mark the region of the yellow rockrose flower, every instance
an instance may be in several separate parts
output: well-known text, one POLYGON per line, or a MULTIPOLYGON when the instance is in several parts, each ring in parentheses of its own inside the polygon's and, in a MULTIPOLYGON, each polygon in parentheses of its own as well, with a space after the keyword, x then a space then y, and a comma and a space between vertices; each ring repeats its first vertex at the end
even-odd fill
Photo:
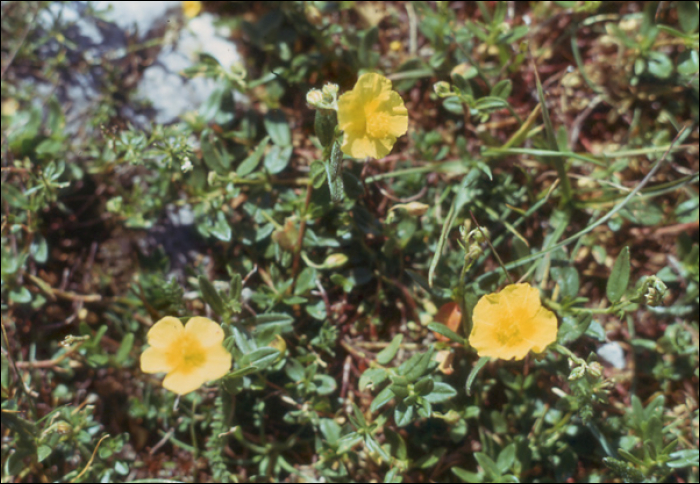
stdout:
POLYGON ((345 132, 341 148, 344 153, 355 158, 361 158, 372 157, 378 159, 388 155, 397 139, 407 132, 408 120, 407 110, 402 99, 398 93, 392 90, 392 82, 380 74, 368 73, 361 76, 352 90, 341 95, 338 101, 337 115, 339 128, 345 132))
POLYGON ((539 291, 528 284, 515 284, 505 287, 501 292, 483 296, 478 302, 473 313, 473 327, 468 341, 481 357, 492 357, 504 359, 523 359, 530 350, 539 353, 556 340, 557 332, 557 320, 555 315, 541 305, 539 291))
POLYGON ((143 352, 140 359, 142 371, 146 373, 167 373, 163 383, 163 387, 177 394, 184 395, 197 389, 207 381, 216 380, 227 374, 232 364, 231 355, 223 346, 224 333, 220 325, 205 317, 192 317, 184 327, 178 318, 166 317, 156 323, 149 331, 147 337, 150 347, 143 352))
POLYGON ((182 1, 182 7, 184 15, 189 18, 193 18, 199 14, 202 9, 202 5, 201 1, 182 1))

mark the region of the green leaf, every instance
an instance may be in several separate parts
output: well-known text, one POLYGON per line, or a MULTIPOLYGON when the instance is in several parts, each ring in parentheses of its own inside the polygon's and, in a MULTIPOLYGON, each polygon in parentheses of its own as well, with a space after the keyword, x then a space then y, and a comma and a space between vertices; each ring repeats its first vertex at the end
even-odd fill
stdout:
POLYGON ((337 454, 341 455, 349 451, 360 442, 362 441, 362 436, 355 432, 346 435, 339 439, 338 443, 337 454))
POLYGON ((378 455, 386 462, 391 462, 391 458, 386 452, 376 441, 371 435, 367 435, 365 441, 366 446, 369 451, 378 455))
POLYGON ((407 405, 402 402, 395 408, 394 415, 394 419, 398 427, 403 427, 409 424, 413 421, 414 407, 411 405, 407 405))
POLYGON ((443 447, 439 447, 441 448, 434 449, 430 451, 425 455, 416 461, 415 466, 420 469, 428 469, 434 467, 440 460, 445 453, 447 449, 443 447))
POLYGON ((32 301, 32 295, 30 291, 26 287, 22 286, 22 287, 10 291, 9 296, 10 300, 15 303, 20 304, 26 304, 32 301))
POLYGON ((457 395, 457 391, 450 385, 446 383, 442 382, 436 382, 432 391, 427 395, 422 398, 432 404, 442 403, 452 398, 457 395))
POLYGON ((204 276, 200 274, 198 281, 203 298, 205 301, 218 316, 225 316, 225 307, 218 291, 214 287, 212 283, 204 276))
POLYGON ((12 185, 4 182, 1 187, 0 191, 2 195, 2 201, 7 203, 11 206, 18 209, 25 210, 29 209, 29 202, 26 196, 18 189, 12 185))
POLYGON ((383 482, 386 483, 401 483, 403 482, 403 478, 400 473, 401 471, 398 467, 394 467, 386 474, 383 482))
POLYGON ((240 164, 236 172, 239 177, 244 177, 251 173, 256 169, 269 142, 270 137, 268 136, 262 140, 251 154, 244 160, 240 164))
POLYGON ((121 365, 125 362, 129 355, 133 346, 135 337, 133 333, 127 333, 124 337, 116 354, 114 360, 117 365, 121 365))
POLYGON ((630 258, 629 247, 624 247, 614 264, 610 277, 608 281, 606 290, 609 301, 614 304, 618 302, 626 292, 628 286, 630 274, 630 258))
POLYGON ((415 354, 400 366, 397 370, 399 374, 404 376, 409 382, 413 382, 419 379, 425 373, 433 355, 433 349, 432 345, 427 352, 422 354, 415 354))
POLYGON ((293 323, 294 319, 293 317, 287 314, 283 313, 268 313, 249 318, 243 321, 244 325, 248 326, 252 325, 257 327, 263 325, 277 324, 280 325, 287 325, 293 323))
POLYGON ((555 281, 559 284, 560 290, 560 295, 565 299, 572 299, 576 297, 578 293, 580 285, 579 275, 577 269, 573 267, 553 267, 550 272, 555 281))
POLYGON ((502 98, 500 99, 506 100, 510 94, 512 90, 512 81, 509 79, 503 79, 492 87, 490 95, 493 97, 502 98))
POLYGON ((340 438, 342 429, 338 423, 331 419, 325 418, 320 419, 319 427, 325 438, 331 446, 335 446, 340 438))
POLYGON ((698 29, 699 17, 698 4, 693 1, 680 1, 676 2, 678 19, 682 29, 687 33, 693 33, 698 29))
POLYGON ((218 239, 224 242, 230 242, 232 235, 232 231, 230 226, 223 212, 218 212, 216 217, 216 221, 213 226, 209 227, 209 233, 218 239))
POLYGON ((52 452, 52 448, 50 446, 46 445, 42 445, 38 447, 37 452, 37 461, 40 463, 50 456, 52 452))
POLYGON ((451 340, 460 344, 465 344, 465 339, 460 336, 445 325, 441 323, 436 322, 432 322, 428 325, 428 329, 448 338, 451 340))
POLYGON ((467 483, 479 483, 483 482, 482 478, 478 474, 471 472, 465 470, 459 467, 452 467, 450 471, 463 481, 467 483))
POLYGON ((699 55, 697 50, 684 50, 679 56, 678 66, 677 69, 679 74, 688 76, 693 75, 698 72, 699 62, 699 55))
POLYGON ((501 474, 497 466, 489 456, 483 453, 479 452, 473 454, 479 465, 480 465, 487 475, 489 475, 492 480, 497 480, 500 478, 501 474))
POLYGON ((269 173, 274 174, 282 172, 288 165, 294 148, 290 145, 281 146, 279 145, 273 145, 265 157, 264 164, 269 173))
POLYGON ((371 368, 366 370, 362 375, 359 380, 359 391, 365 391, 368 387, 371 389, 375 389, 385 381, 386 381, 389 375, 387 370, 383 369, 373 369, 371 368))
POLYGON ((243 377, 258 372, 259 368, 255 366, 247 366, 249 367, 241 368, 229 373, 224 378, 225 381, 235 380, 243 377))
POLYGON ((264 124, 267 131, 274 144, 280 146, 290 146, 292 140, 289 125, 283 112, 279 110, 271 110, 265 115, 264 124))
POLYGON ((578 317, 570 316, 565 316, 562 321, 557 333, 557 343, 564 345, 573 342, 582 336, 589 328, 592 322, 592 315, 589 313, 579 314, 578 317))
POLYGON ((502 450, 499 454, 497 460, 496 465, 499 470, 501 475, 505 474, 508 472, 515 461, 516 451, 516 443, 511 443, 502 450))
POLYGON ((381 408, 394 398, 395 395, 389 387, 384 389, 375 397, 370 406, 370 411, 373 413, 381 408))
POLYGON ((45 238, 37 234, 36 234, 35 238, 30 247, 30 253, 34 259, 37 263, 42 264, 46 263, 48 256, 48 246, 45 238))
POLYGON ((241 358, 240 363, 243 366, 254 366, 261 370, 262 370, 272 365, 279 357, 280 353, 277 349, 270 347, 263 347, 255 350, 241 358))
POLYGON ((399 349, 403 338, 403 334, 397 334, 393 339, 391 343, 385 348, 377 354, 376 359, 378 363, 382 365, 386 365, 392 361, 399 349))
POLYGON ((425 376, 417 382, 414 386, 414 394, 421 396, 426 396, 432 392, 436 384, 431 376, 425 376))
POLYGON ((203 159, 208 168, 220 175, 225 176, 230 169, 231 159, 228 153, 223 146, 220 141, 215 139, 212 131, 208 129, 204 129, 200 138, 200 145, 203 159), (214 138, 213 141, 209 138, 214 138))
POLYGON ((372 50, 373 46, 377 43, 379 34, 377 26, 374 26, 367 30, 362 37, 358 51, 358 60, 361 67, 373 67, 374 62, 373 61, 372 50))
POLYGON ((667 466, 671 468, 683 468, 692 466, 697 467, 699 463, 700 452, 696 449, 688 449, 671 453, 670 456, 672 460, 666 463, 667 466))
POLYGON ((396 432, 387 426, 384 428, 384 432, 386 439, 390 446, 390 451, 391 455, 400 460, 407 460, 407 447, 405 439, 397 432, 396 432))
POLYGON ((648 69, 651 74, 661 79, 667 79, 672 75, 674 66, 671 60, 667 55, 660 52, 653 51, 649 53, 648 60, 648 69))
POLYGON ((478 374, 485 365, 490 361, 490 357, 481 357, 474 366, 467 379, 465 387, 466 392, 468 396, 471 396, 471 387, 478 374))
POLYGON ((342 201, 345 193, 344 189, 342 173, 343 165, 343 154, 341 150, 341 145, 338 139, 333 145, 329 159, 325 164, 325 168, 327 176, 331 198, 333 202, 338 203, 342 201))
POLYGON ((326 396, 334 392, 337 388, 337 384, 335 379, 329 375, 317 374, 314 378, 314 382, 321 382, 317 386, 316 391, 317 395, 326 396))

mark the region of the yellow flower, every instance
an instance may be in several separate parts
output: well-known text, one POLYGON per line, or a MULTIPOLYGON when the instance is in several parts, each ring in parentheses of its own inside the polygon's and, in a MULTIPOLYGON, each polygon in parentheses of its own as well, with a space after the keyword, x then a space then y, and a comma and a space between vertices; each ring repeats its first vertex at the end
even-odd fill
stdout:
POLYGON ((207 381, 216 380, 227 374, 231 366, 231 356, 223 345, 224 334, 222 328, 216 323, 206 318, 200 317, 191 318, 184 327, 178 318, 166 317, 156 323, 149 331, 147 336, 150 347, 141 354, 141 370, 146 373, 167 373, 163 383, 164 388, 181 395, 194 391, 207 381))
POLYGON ((407 110, 402 99, 398 93, 392 90, 392 84, 388 79, 378 74, 370 73, 361 76, 352 90, 339 97, 338 104, 338 127, 345 132, 341 148, 344 153, 355 158, 372 157, 378 159, 389 154, 397 138, 407 133, 408 121, 407 110))
POLYGON ((201 1, 183 1, 182 6, 184 15, 189 18, 193 18, 199 14, 202 8, 202 4, 201 1))
POLYGON ((484 296, 478 301, 473 314, 473 327, 469 340, 472 347, 476 349, 479 355, 504 359, 523 359, 530 350, 539 353, 556 340, 557 332, 557 318, 551 311, 541 306, 539 291, 528 284, 514 284, 506 287, 500 292, 484 296))

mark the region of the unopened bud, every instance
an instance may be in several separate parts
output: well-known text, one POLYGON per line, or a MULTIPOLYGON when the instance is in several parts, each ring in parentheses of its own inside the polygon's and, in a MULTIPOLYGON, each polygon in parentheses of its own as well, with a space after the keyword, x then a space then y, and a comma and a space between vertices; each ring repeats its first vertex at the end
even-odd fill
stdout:
POLYGON ((339 89, 339 85, 332 83, 327 83, 323 88, 323 96, 325 102, 334 102, 337 97, 339 89))
POLYGON ((440 81, 434 84, 434 90, 436 94, 440 97, 446 97, 451 95, 452 94, 450 84, 444 81, 440 81))
POLYGON ((655 276, 651 276, 645 281, 646 291, 644 295, 646 304, 649 306, 654 307, 659 306, 663 304, 663 300, 667 290, 667 287, 662 280, 655 276))
POLYGON ((570 381, 575 381, 580 379, 584 376, 585 372, 585 368, 582 366, 580 366, 573 369, 568 379, 570 381))
POLYGON ((322 266, 322 268, 327 269, 339 268, 348 262, 348 257, 344 254, 337 253, 339 254, 332 254, 327 257, 322 266))
POLYGON ((430 207, 429 205, 419 202, 412 202, 404 204, 398 204, 392 207, 391 211, 402 209, 406 211, 410 216, 421 216, 425 214, 430 207))
POLYGON ((268 346, 278 350, 280 352, 281 356, 285 354, 287 347, 286 341, 279 335, 275 335, 275 339, 271 342, 268 345, 268 346))
POLYGON ((313 107, 321 107, 323 100, 323 94, 321 90, 315 89, 311 89, 307 94, 306 99, 307 103, 313 107))
POLYGON ((71 425, 64 421, 60 421, 55 424, 55 428, 57 433, 61 435, 68 435, 72 433, 73 429, 71 425))
POLYGON ((587 371, 589 375, 596 378, 600 378, 602 374, 603 368, 601 364, 597 362, 593 362, 588 365, 587 371))

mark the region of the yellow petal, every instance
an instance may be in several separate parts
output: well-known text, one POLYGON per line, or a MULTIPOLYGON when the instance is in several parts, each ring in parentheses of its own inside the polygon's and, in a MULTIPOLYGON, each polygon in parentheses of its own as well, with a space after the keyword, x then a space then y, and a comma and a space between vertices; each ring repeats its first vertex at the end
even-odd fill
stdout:
POLYGON ((143 352, 140 359, 141 370, 146 373, 155 373, 171 371, 173 368, 171 360, 163 350, 155 347, 150 347, 143 352))
POLYGON ((206 362, 204 364, 201 371, 203 371, 206 376, 206 381, 211 381, 216 380, 226 375, 229 371, 231 367, 232 361, 231 355, 221 344, 208 349, 206 362))
POLYGON ((207 379, 206 375, 198 369, 187 369, 179 368, 167 374, 163 382, 163 387, 177 394, 184 395, 193 391, 200 387, 207 379))
POLYGON ((349 91, 340 96, 338 100, 338 106, 337 115, 338 125, 341 130, 347 133, 353 133, 360 135, 365 134, 365 125, 366 121, 365 116, 364 103, 360 98, 357 92, 353 91, 349 91))
POLYGON ((498 295, 500 300, 508 312, 512 317, 516 317, 522 320, 533 318, 541 306, 539 291, 535 288, 528 284, 513 284, 505 287, 498 295))
POLYGON ((224 332, 220 325, 210 319, 202 317, 192 317, 187 323, 185 327, 185 332, 189 338, 193 338, 197 340, 203 348, 208 348, 214 345, 221 344, 224 338, 224 332))
POLYGON ((378 110, 385 112, 389 115, 388 130, 390 135, 397 138, 403 135, 407 132, 408 124, 408 112, 400 95, 394 91, 390 91, 386 99, 379 105, 378 110))
POLYGON ((369 101, 377 98, 381 96, 384 91, 391 91, 392 87, 391 81, 380 74, 372 73, 366 73, 359 78, 353 90, 354 91, 358 91, 363 101, 369 101))
POLYGON ((530 338, 534 343, 532 349, 534 352, 539 353, 543 351, 549 345, 555 342, 557 337, 557 319, 554 313, 542 306, 540 309, 532 320, 532 326, 533 332, 530 338))
POLYGON ((179 319, 172 317, 165 317, 157 322, 149 331, 147 337, 149 345, 158 348, 165 349, 178 341, 181 337, 184 329, 182 324, 179 319))

